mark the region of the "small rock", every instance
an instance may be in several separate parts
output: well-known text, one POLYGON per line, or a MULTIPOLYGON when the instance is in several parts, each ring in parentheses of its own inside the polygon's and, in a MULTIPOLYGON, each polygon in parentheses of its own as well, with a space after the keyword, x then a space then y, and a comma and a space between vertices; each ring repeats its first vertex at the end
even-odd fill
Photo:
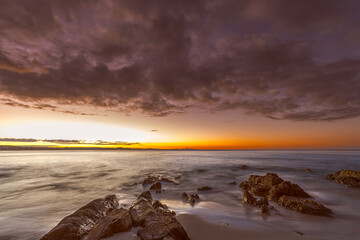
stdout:
POLYGON ((234 182, 230 182, 227 184, 232 185, 236 185, 236 184, 235 180, 234 182))
POLYGON ((192 197, 198 200, 201 198, 197 195, 199 194, 191 194, 190 198, 191 197, 192 197))
POLYGON ((202 169, 198 169, 197 172, 199 173, 203 173, 207 171, 208 170, 202 169))
POLYGON ((147 185, 155 183, 157 181, 158 181, 159 178, 153 175, 149 175, 145 180, 144 178, 143 185, 147 185))
POLYGON ((196 202, 195 198, 194 197, 190 197, 188 200, 188 203, 192 206, 194 206, 196 202))
POLYGON ((162 185, 161 182, 158 181, 154 183, 150 186, 150 190, 156 190, 161 189, 162 185))
POLYGON ((304 169, 305 172, 313 172, 313 170, 309 168, 304 169))
POLYGON ((299 231, 296 231, 294 232, 300 235, 305 235, 303 233, 299 231))
POLYGON ((250 168, 246 165, 243 165, 242 164, 241 169, 247 169, 250 168))
POLYGON ((200 191, 203 191, 212 190, 212 188, 208 186, 203 186, 205 187, 201 187, 196 190, 200 191))
POLYGON ((182 200, 186 202, 188 202, 189 197, 187 193, 185 192, 183 192, 182 195, 182 200))

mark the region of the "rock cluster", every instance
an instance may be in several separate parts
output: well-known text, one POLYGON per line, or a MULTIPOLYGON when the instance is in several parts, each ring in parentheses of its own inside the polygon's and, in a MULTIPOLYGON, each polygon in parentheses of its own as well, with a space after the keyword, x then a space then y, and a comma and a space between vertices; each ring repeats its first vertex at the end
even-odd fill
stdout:
POLYGON ((182 199, 183 201, 188 203, 192 206, 194 206, 196 202, 198 202, 200 200, 200 196, 199 198, 198 194, 191 194, 190 196, 185 192, 183 192, 182 195, 182 199))
POLYGON ((143 240, 160 240, 164 239, 185 240, 189 239, 188 235, 180 223, 174 218, 175 212, 169 210, 168 207, 157 200, 153 201, 150 191, 146 191, 139 195, 137 199, 132 204, 128 210, 122 208, 118 209, 118 200, 114 194, 101 199, 96 199, 63 219, 60 223, 41 238, 41 240, 56 240, 60 239, 75 240, 97 240, 108 237, 120 232, 128 231, 134 227, 143 227, 137 231, 137 235, 143 240))
POLYGON ((306 214, 311 214, 315 215, 328 216, 331 214, 331 210, 316 202, 312 200, 306 200, 303 198, 311 198, 311 196, 307 193, 299 186, 288 181, 285 181, 276 174, 274 173, 268 173, 264 176, 250 175, 248 179, 240 184, 244 191, 244 195, 243 200, 244 202, 252 205, 257 206, 262 208, 263 212, 268 212, 265 206, 269 206, 265 200, 271 200, 277 202, 279 205, 298 212, 306 214), (263 197, 258 201, 253 195, 263 197))
POLYGON ((334 174, 330 174, 326 176, 326 178, 334 181, 340 184, 344 184, 348 186, 349 187, 356 188, 360 188, 360 171, 346 170, 342 170, 340 171, 339 171, 334 174))

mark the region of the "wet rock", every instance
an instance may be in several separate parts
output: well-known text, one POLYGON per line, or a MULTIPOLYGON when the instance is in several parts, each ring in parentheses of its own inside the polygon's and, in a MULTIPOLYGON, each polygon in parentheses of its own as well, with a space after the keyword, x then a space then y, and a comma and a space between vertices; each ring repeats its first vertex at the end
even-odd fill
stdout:
POLYGON ((256 201, 257 201, 255 197, 254 197, 246 190, 244 190, 243 199, 242 199, 244 204, 245 203, 252 205, 255 205, 256 201))
POLYGON ((121 208, 113 211, 99 221, 84 239, 85 240, 98 240, 107 237, 109 237, 117 233, 122 232, 129 231, 132 227, 132 220, 128 210, 121 208))
POLYGON ((304 169, 305 172, 311 172, 309 173, 313 172, 313 170, 309 168, 304 169))
POLYGON ((236 184, 235 180, 234 182, 229 182, 228 185, 236 185, 236 184))
POLYGON ((152 204, 152 197, 150 191, 145 191, 147 192, 144 192, 134 201, 130 207, 129 211, 134 227, 143 225, 144 222, 146 218, 147 217, 151 214, 155 212, 155 210, 152 204))
POLYGON ((212 190, 212 188, 208 186, 204 186, 204 187, 197 188, 198 191, 205 191, 212 190))
POLYGON ((241 169, 247 169, 250 168, 246 165, 243 165, 242 164, 241 169))
POLYGON ((70 215, 61 220, 57 226, 56 226, 41 238, 41 240, 61 240, 65 239, 70 240, 79 240, 93 228, 95 224, 97 224, 105 215, 118 207, 118 198, 114 195, 109 195, 104 198, 97 199, 92 201, 86 205, 82 207, 70 215))
POLYGON ((243 199, 243 203, 245 203, 253 206, 258 207, 260 208, 262 213, 269 213, 268 202, 266 198, 262 198, 258 199, 251 195, 248 191, 244 190, 243 199))
POLYGON ((193 199, 199 200, 201 198, 197 195, 199 194, 191 194, 190 198, 191 197, 195 198, 193 199))
POLYGON ((311 196, 307 193, 299 186, 288 181, 285 181, 275 174, 273 173, 268 173, 264 176, 250 175, 248 179, 239 185, 244 189, 244 194, 243 201, 252 205, 261 207, 263 212, 267 212, 267 207, 263 206, 268 206, 267 199, 277 202, 280 205, 293 210, 301 213, 325 216, 327 211, 331 211, 331 210, 316 202, 312 200, 305 200, 302 198, 311 198, 311 196), (264 199, 258 200, 254 199, 253 195, 260 196, 264 199))
POLYGON ((291 196, 283 195, 285 196, 280 197, 278 201, 278 204, 287 208, 301 213, 313 215, 326 216, 330 216, 332 212, 329 208, 327 208, 321 204, 316 202, 312 200, 305 199, 301 199, 291 196))
POLYGON ((148 175, 146 179, 144 179, 143 184, 144 185, 149 185, 154 183, 159 180, 159 177, 157 176, 152 175, 148 175))
POLYGON ((167 206, 166 204, 162 204, 160 201, 156 200, 153 202, 153 206, 156 211, 157 212, 170 213, 168 214, 175 215, 175 212, 171 211, 167 206))
POLYGON ((296 184, 292 184, 288 181, 284 181, 277 185, 274 185, 269 191, 269 195, 267 196, 269 200, 276 201, 282 196, 285 195, 303 198, 310 198, 311 196, 307 193, 300 187, 296 184))
POLYGON ((154 183, 150 186, 150 190, 156 190, 161 189, 162 185, 161 182, 158 181, 154 183))
POLYGON ((152 214, 147 217, 144 223, 144 228, 139 230, 136 234, 143 240, 161 240, 167 238, 177 240, 189 240, 188 236, 182 225, 176 220, 176 218, 171 215, 166 213, 157 212, 152 214))
POLYGON ((340 184, 342 184, 349 186, 347 187, 360 188, 360 171, 346 170, 342 170, 340 171, 339 171, 334 174, 330 174, 325 177, 340 184))
POLYGON ((185 192, 183 192, 182 195, 182 200, 186 202, 188 202, 189 197, 187 193, 185 192))
POLYGON ((160 181, 170 183, 174 183, 172 184, 179 185, 180 184, 177 180, 171 177, 162 177, 161 176, 160 181))
POLYGON ((194 206, 196 202, 195 198, 191 197, 188 199, 188 203, 192 206, 194 206))
POLYGON ((207 171, 204 169, 198 169, 197 172, 199 173, 203 173, 207 171))

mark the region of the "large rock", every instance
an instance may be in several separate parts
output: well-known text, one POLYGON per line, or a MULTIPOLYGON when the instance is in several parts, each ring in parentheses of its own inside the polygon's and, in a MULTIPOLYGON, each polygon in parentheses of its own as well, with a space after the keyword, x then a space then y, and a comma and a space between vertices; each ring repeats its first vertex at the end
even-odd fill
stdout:
POLYGON ((161 182, 158 181, 154 183, 150 186, 150 190, 157 190, 161 189, 162 185, 161 182))
POLYGON ((267 210, 267 203, 262 204, 251 194, 263 197, 263 201, 266 199, 271 200, 276 202, 280 205, 285 207, 296 211, 301 213, 317 215, 326 216, 330 215, 331 210, 316 202, 312 200, 305 200, 302 198, 311 198, 311 196, 307 193, 299 186, 288 181, 285 181, 278 176, 274 173, 268 173, 264 176, 250 175, 248 179, 240 184, 240 185, 244 190, 243 202, 259 207, 266 212, 267 210))
POLYGON ((326 176, 327 178, 341 184, 344 184, 350 187, 356 188, 360 188, 360 171, 346 170, 342 170, 340 171, 339 171, 334 174, 330 174, 326 176))
POLYGON ((278 204, 287 208, 301 213, 314 215, 325 216, 330 216, 332 212, 332 211, 321 204, 316 202, 312 200, 305 199, 301 199, 291 196, 283 195, 285 196, 280 197, 278 201, 278 204))
POLYGON ((122 232, 129 231, 132 227, 132 220, 128 210, 121 208, 110 212, 108 215, 103 218, 98 222, 84 239, 85 240, 98 240, 107 237, 109 237, 117 233, 122 232))
POLYGON ((150 191, 146 191, 139 195, 139 196, 131 205, 129 210, 131 217, 134 226, 142 226, 146 218, 151 214, 155 212, 155 210, 152 204, 152 197, 150 191))
POLYGON ((63 219, 51 230, 40 239, 43 240, 61 240, 65 239, 70 240, 79 240, 93 228, 95 224, 96 224, 109 212, 117 208, 118 206, 118 198, 114 195, 109 195, 104 198, 94 200, 63 219))
POLYGON ((144 223, 144 228, 139 230, 136 234, 143 240, 161 240, 165 239, 184 240, 189 240, 188 236, 182 225, 171 214, 164 212, 157 212, 152 214, 147 217, 144 223))
POLYGON ((311 196, 307 193, 300 187, 296 184, 292 184, 288 181, 284 181, 277 185, 274 185, 269 191, 268 199, 273 201, 277 201, 281 196, 285 195, 303 198, 310 198, 311 196))

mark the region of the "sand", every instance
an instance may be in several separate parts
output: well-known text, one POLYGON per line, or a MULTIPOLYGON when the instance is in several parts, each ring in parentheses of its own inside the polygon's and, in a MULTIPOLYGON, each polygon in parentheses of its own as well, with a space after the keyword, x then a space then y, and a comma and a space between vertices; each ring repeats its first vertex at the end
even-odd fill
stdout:
MULTIPOLYGON (((233 227, 224 223, 215 223, 207 221, 199 216, 188 214, 181 214, 176 217, 178 221, 182 224, 191 240, 242 240, 240 239, 249 240, 325 240, 325 238, 317 238, 319 237, 301 235, 291 230, 286 231, 282 230, 263 227, 262 226, 256 229, 250 229, 237 227, 233 227)), ((117 234, 107 239, 108 240, 123 240, 128 239, 139 240, 140 238, 136 236, 136 231, 141 228, 136 228, 129 232, 117 234)))

